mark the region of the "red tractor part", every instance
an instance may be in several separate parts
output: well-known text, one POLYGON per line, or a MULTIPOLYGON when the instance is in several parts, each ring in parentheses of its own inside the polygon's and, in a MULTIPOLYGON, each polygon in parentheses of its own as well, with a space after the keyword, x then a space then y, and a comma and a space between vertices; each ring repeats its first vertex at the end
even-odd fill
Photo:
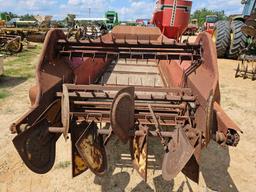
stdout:
POLYGON ((192 3, 192 1, 176 0, 158 0, 156 3, 156 7, 154 13, 153 12, 153 17, 151 22, 160 28, 161 32, 168 38, 178 40, 185 31, 187 27, 189 22, 192 3))

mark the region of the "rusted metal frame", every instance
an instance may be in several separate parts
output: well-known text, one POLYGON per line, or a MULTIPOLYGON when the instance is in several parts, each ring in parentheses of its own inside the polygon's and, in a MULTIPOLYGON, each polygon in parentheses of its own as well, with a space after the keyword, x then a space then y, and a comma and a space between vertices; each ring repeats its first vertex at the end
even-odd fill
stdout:
MULTIPOLYGON (((185 53, 181 54, 159 54, 158 52, 152 53, 154 52, 148 53, 138 53, 138 54, 126 52, 110 52, 88 51, 59 51, 59 54, 63 55, 61 56, 72 57, 80 57, 78 58, 85 57, 104 58, 108 57, 110 59, 122 58, 137 59, 150 59, 169 60, 186 60, 191 61, 191 55, 185 53)), ((198 55, 193 55, 193 57, 195 60, 199 60, 201 59, 201 55, 197 54, 198 55)))
MULTIPOLYGON (((181 101, 194 102, 196 98, 193 96, 181 96, 169 95, 167 94, 162 96, 160 95, 148 94, 150 95, 140 94, 136 93, 135 96, 136 100, 146 100, 153 99, 156 101, 181 101)), ((76 98, 81 97, 79 98, 96 99, 112 99, 114 98, 116 94, 112 93, 100 92, 81 92, 75 91, 77 92, 73 92, 69 93, 69 97, 73 97, 76 98)), ((61 97, 62 95, 62 93, 57 91, 56 96, 61 97)))
MULTIPOLYGON (((77 117, 82 118, 80 117, 86 118, 83 120, 88 121, 94 121, 98 123, 110 123, 110 111, 94 110, 86 110, 88 111, 78 112, 70 112, 70 116, 77 117)), ((176 114, 170 113, 162 113, 156 112, 155 115, 160 118, 159 125, 164 126, 174 126, 178 124, 184 124, 186 120, 193 120, 194 118, 195 117, 185 116, 180 116, 176 114)), ((136 112, 134 117, 140 124, 145 125, 155 125, 155 123, 150 113, 142 112, 136 112)))
POLYGON ((203 61, 201 60, 195 60, 193 59, 195 58, 191 59, 192 60, 192 64, 191 65, 185 72, 185 77, 187 77, 197 69, 200 67, 203 61))
MULTIPOLYGON (((104 105, 98 104, 96 105, 82 105, 76 106, 78 111, 97 110, 107 110, 111 107, 108 105, 104 105)), ((182 113, 181 109, 177 108, 173 107, 175 108, 171 108, 165 107, 167 108, 161 107, 154 107, 154 111, 156 112, 169 113, 174 113, 178 114, 182 113)), ((148 111, 148 107, 146 106, 135 106, 135 110, 138 111, 144 111, 144 112, 148 111)))
POLYGON ((120 66, 129 66, 136 67, 134 66, 139 67, 148 67, 155 68, 153 67, 157 68, 157 64, 141 64, 137 63, 135 64, 125 63, 123 64, 119 63, 117 64, 113 64, 109 65, 109 67, 113 67, 117 65, 120 66))
POLYGON ((159 121, 160 119, 161 121, 160 117, 160 115, 158 119, 154 111, 153 110, 152 106, 149 104, 148 107, 154 122, 156 130, 155 130, 157 134, 161 141, 161 144, 165 147, 167 145, 166 141, 163 137, 162 132, 161 134, 161 129, 159 121))
POLYGON ((152 44, 144 43, 139 43, 141 44, 134 43, 130 43, 116 42, 116 43, 113 41, 104 42, 88 41, 78 41, 80 42, 72 41, 68 41, 68 43, 64 40, 59 40, 58 43, 58 45, 65 46, 67 43, 69 47, 70 46, 90 46, 109 47, 133 47, 137 45, 138 46, 141 48, 148 48, 146 47, 155 48, 161 48, 159 49, 166 48, 171 48, 190 49, 198 49, 201 47, 200 43, 191 43, 187 44, 181 43, 159 43, 157 40, 155 44, 151 43, 152 44))
POLYGON ((114 73, 119 74, 125 74, 130 75, 128 74, 137 75, 161 75, 157 72, 147 72, 133 71, 123 71, 119 70, 121 71, 117 70, 114 71, 108 70, 104 72, 107 73, 112 73, 116 74, 114 73))
MULTIPOLYGON (((111 106, 112 102, 110 101, 92 101, 86 100, 88 101, 71 101, 76 105, 102 105, 111 106)), ((167 103, 150 103, 151 107, 155 108, 156 107, 166 108, 170 108, 185 109, 185 106, 182 104, 176 104, 178 105, 167 103)), ((135 100, 135 107, 148 107, 148 101, 147 103, 137 102, 135 100)))
MULTIPOLYGON (((56 133, 63 133, 63 128, 59 127, 49 127, 49 132, 56 133)), ((129 135, 130 137, 137 136, 143 136, 145 132, 137 130, 139 131, 130 132, 129 135)), ((173 133, 170 131, 162 131, 161 133, 163 137, 170 138, 172 138, 173 137, 173 133)), ((110 130, 108 129, 98 129, 98 134, 104 135, 108 135, 110 134, 110 130)), ((156 132, 154 131, 149 131, 149 136, 156 137, 158 136, 156 132)))
MULTIPOLYGON (((91 103, 87 101, 83 102, 77 101, 72 102, 71 100, 71 104, 73 104, 76 112, 80 111, 97 110, 101 110, 103 111, 108 110, 111 108, 112 102, 92 102, 95 104, 89 104, 91 103), (77 104, 78 103, 80 104, 77 104), (81 104, 82 103, 84 104, 81 104)), ((167 106, 163 107, 163 105, 155 104, 150 108, 153 108, 155 112, 164 113, 169 113, 182 114, 183 110, 186 110, 179 104, 177 104, 177 106, 173 104, 164 104, 167 106)), ((136 111, 144 112, 148 112, 149 111, 148 106, 150 104, 144 104, 136 102, 134 106, 136 111)))
POLYGON ((242 132, 241 130, 230 118, 223 110, 217 102, 216 103, 215 101, 213 106, 216 113, 216 116, 218 124, 218 131, 219 131, 226 135, 228 130, 228 129, 232 129, 238 132, 242 132))
POLYGON ((107 52, 126 52, 141 53, 139 52, 148 53, 152 52, 165 53, 184 53, 191 54, 195 55, 200 53, 199 52, 195 50, 174 49, 167 49, 161 48, 163 49, 149 48, 140 48, 134 47, 130 48, 122 47, 114 48, 108 47, 110 48, 100 47, 88 47, 79 46, 75 47, 71 47, 65 48, 64 47, 59 50, 66 51, 90 51, 107 52))
MULTIPOLYGON (((70 84, 66 84, 66 85, 69 90, 78 91, 76 90, 92 91, 118 91, 123 88, 128 86, 110 85, 103 85, 105 86, 93 84, 89 85, 80 85, 70 84)), ((135 92, 146 92, 155 93, 153 92, 160 93, 160 92, 167 93, 173 93, 186 94, 191 95, 192 93, 191 89, 189 88, 166 88, 160 87, 142 86, 135 86, 135 92)))

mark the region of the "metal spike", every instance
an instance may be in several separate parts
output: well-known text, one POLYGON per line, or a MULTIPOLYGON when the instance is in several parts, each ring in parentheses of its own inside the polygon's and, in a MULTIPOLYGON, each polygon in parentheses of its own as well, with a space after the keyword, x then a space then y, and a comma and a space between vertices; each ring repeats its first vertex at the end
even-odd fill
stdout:
POLYGON ((236 78, 240 76, 238 75, 240 71, 240 64, 239 62, 236 70, 235 77, 236 78))
POLYGON ((82 52, 82 59, 80 60, 84 61, 84 52, 82 52))
POLYGON ((72 52, 70 51, 69 59, 71 62, 72 58, 72 52))

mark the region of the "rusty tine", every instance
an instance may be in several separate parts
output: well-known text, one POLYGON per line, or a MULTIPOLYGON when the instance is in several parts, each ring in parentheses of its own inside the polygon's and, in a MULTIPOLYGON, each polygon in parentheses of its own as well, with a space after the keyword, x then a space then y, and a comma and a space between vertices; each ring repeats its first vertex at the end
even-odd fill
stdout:
POLYGON ((104 44, 102 43, 104 43, 101 35, 100 37, 99 40, 100 38, 100 43, 104 44))
POLYGON ((128 44, 126 40, 126 35, 124 35, 124 44, 128 44))
POLYGON ((246 79, 247 78, 248 66, 248 62, 247 65, 246 65, 244 74, 243 78, 246 79))
POLYGON ((82 61, 84 61, 84 52, 82 52, 82 61))
POLYGON ((240 63, 238 63, 235 75, 235 78, 239 77, 240 67, 240 63))
POLYGON ((94 43, 93 42, 91 39, 89 35, 88 38, 88 39, 90 43, 94 43))
POLYGON ((92 59, 94 63, 96 53, 93 53, 93 58, 92 59))
POLYGON ((71 62, 72 58, 72 52, 70 51, 69 59, 71 62))

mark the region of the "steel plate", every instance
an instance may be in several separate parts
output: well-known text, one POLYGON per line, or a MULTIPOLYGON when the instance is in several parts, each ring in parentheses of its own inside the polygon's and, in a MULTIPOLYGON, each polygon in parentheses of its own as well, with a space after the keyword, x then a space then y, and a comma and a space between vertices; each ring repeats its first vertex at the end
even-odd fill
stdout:
POLYGON ((75 122, 74 121, 74 125, 72 129, 71 130, 71 135, 72 153, 72 176, 75 177, 79 175, 88 170, 88 166, 86 162, 83 159, 79 153, 76 147, 76 143, 83 133, 86 128, 87 128, 88 124, 88 123, 83 122, 77 126, 75 122))
POLYGON ((147 181, 147 164, 148 156, 148 146, 147 142, 148 130, 147 128, 142 128, 140 129, 144 131, 144 136, 136 136, 132 139, 130 141, 130 149, 133 166, 144 180, 147 181))
POLYGON ((101 176, 102 175, 107 171, 107 160, 106 153, 103 141, 103 136, 96 133, 98 128, 95 122, 91 122, 91 123, 86 129, 76 143, 76 147, 80 155, 87 164, 91 171, 97 175, 101 176))
POLYGON ((13 139, 13 143, 15 147, 26 166, 34 172, 39 174, 43 174, 48 172, 52 167, 54 163, 55 159, 55 151, 56 137, 55 135, 48 132, 49 125, 47 120, 46 119, 42 119, 37 123, 30 128, 18 135, 13 139))
POLYGON ((182 173, 188 177, 188 178, 197 183, 199 182, 199 165, 194 155, 193 155, 182 170, 182 173))
POLYGON ((187 138, 183 129, 184 128, 176 128, 174 132, 173 138, 171 140, 168 144, 168 153, 165 154, 164 157, 162 165, 162 174, 164 179, 170 181, 181 171, 190 159, 193 154, 195 150, 193 146, 192 146, 187 138))
POLYGON ((123 143, 127 143, 129 139, 129 131, 133 129, 134 129, 134 101, 134 91, 135 91, 134 87, 126 87, 118 92, 114 99, 111 110, 111 125, 114 133, 123 143))

